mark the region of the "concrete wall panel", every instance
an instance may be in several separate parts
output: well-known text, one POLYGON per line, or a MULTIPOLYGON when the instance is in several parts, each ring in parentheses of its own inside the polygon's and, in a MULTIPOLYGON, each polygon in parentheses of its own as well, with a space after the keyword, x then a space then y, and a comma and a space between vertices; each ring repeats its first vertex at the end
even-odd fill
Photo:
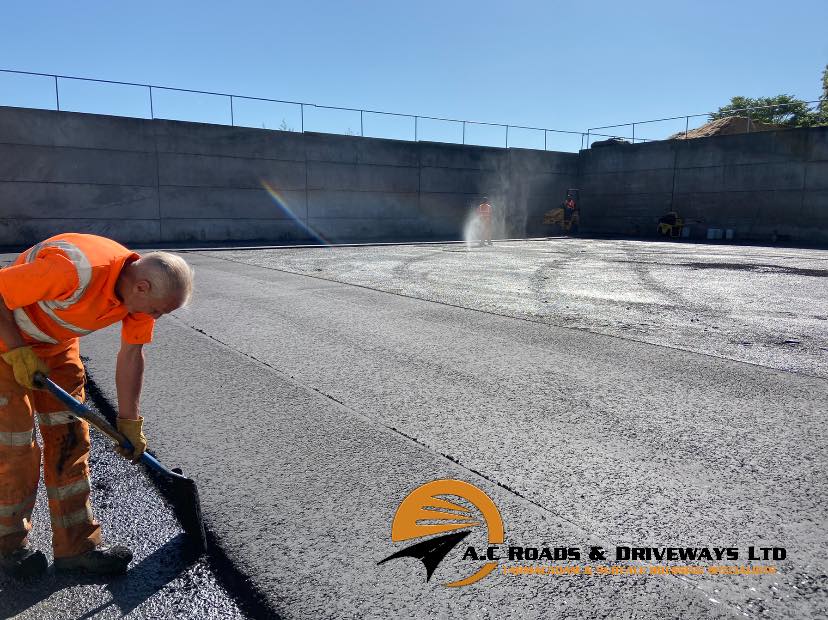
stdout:
POLYGON ((162 242, 184 242, 203 241, 210 242, 233 241, 267 241, 280 242, 311 241, 312 237, 302 225, 292 220, 252 219, 166 219, 161 221, 161 231, 160 236, 162 242))
POLYGON ((789 218, 800 209, 801 197, 799 193, 762 191, 748 192, 705 192, 676 195, 675 208, 687 221, 694 221, 706 228, 732 228, 744 231, 751 230, 764 223, 775 226, 789 218))
POLYGON ((305 201, 306 195, 304 190, 279 192, 279 204, 263 189, 211 188, 189 187, 174 187, 162 186, 160 190, 161 200, 161 217, 175 219, 199 219, 203 218, 216 219, 291 219, 292 215, 288 211, 303 219, 306 210, 305 201))
POLYGON ((605 215, 614 217, 619 216, 658 218, 671 208, 672 194, 667 192, 659 193, 633 194, 606 194, 594 196, 590 194, 583 195, 582 221, 605 215))
POLYGON ((314 133, 305 133, 305 140, 307 161, 316 161, 359 164, 359 152, 353 137, 314 133))
POLYGON ((499 171, 486 171, 480 170, 422 167, 421 172, 420 188, 422 192, 482 194, 504 194, 508 192, 510 185, 510 178, 507 170, 499 171))
POLYGON ((344 218, 353 217, 362 219, 367 218, 410 218, 418 216, 418 194, 414 192, 405 194, 401 193, 362 192, 321 190, 313 190, 308 193, 309 211, 309 218, 319 219, 327 217, 336 218, 344 218))
POLYGON ((396 166, 360 165, 320 162, 308 162, 307 169, 309 189, 394 192, 403 193, 417 192, 419 187, 418 169, 396 166))
POLYGON ((677 169, 675 173, 675 193, 703 192, 720 192, 724 190, 725 184, 725 168, 720 166, 715 167, 704 167, 682 168, 677 169))
POLYGON ((633 148, 611 147, 617 154, 598 153, 600 149, 582 153, 582 185, 587 189, 582 194, 582 221, 587 230, 607 229, 617 224, 620 232, 646 223, 637 205, 647 200, 655 212, 645 228, 654 230, 659 215, 674 208, 689 224, 695 235, 705 236, 707 228, 735 228, 737 238, 764 240, 781 239, 808 241, 818 236, 813 230, 821 225, 821 214, 815 213, 812 205, 820 203, 819 191, 828 190, 828 162, 822 162, 828 131, 822 128, 791 130, 706 138, 671 142, 676 155, 673 161, 667 156, 663 146, 652 144, 636 145, 635 149, 663 155, 665 167, 676 162, 674 191, 669 194, 636 195, 637 186, 628 180, 629 172, 620 180, 608 168, 627 164, 612 157, 624 158, 633 148), (630 219, 628 223, 612 222, 610 218, 619 213, 630 219), (619 194, 629 194, 633 200, 624 200, 619 194))
POLYGON ((379 241, 391 239, 408 240, 426 237, 427 232, 419 218, 390 218, 382 221, 375 218, 326 218, 310 218, 309 223, 314 230, 325 238, 333 242, 344 242, 348 240, 359 239, 367 241, 379 241))
POLYGON ((245 158, 159 153, 159 176, 161 185, 176 186, 240 188, 262 188, 265 181, 277 190, 299 190, 305 188, 305 163, 301 162, 245 158))
POLYGON ((508 164, 513 175, 523 173, 536 173, 541 170, 551 174, 563 174, 570 175, 577 174, 579 157, 577 153, 566 153, 535 151, 524 149, 509 149, 509 155, 510 159, 508 164))
POLYGON ((300 133, 276 131, 265 131, 249 128, 170 121, 156 121, 155 128, 159 152, 168 153, 209 155, 218 156, 296 161, 305 161, 304 142, 300 133))
POLYGON ((646 194, 672 191, 673 183, 673 169, 654 169, 628 172, 618 172, 599 174, 586 173, 582 175, 581 185, 585 188, 589 188, 589 192, 594 195, 605 194, 646 194))
POLYGON ((419 203, 419 212, 422 217, 433 218, 439 218, 441 217, 458 220, 465 220, 468 214, 476 208, 479 203, 478 194, 444 193, 421 193, 419 203))
POLYGON ((0 182, 0 218, 11 219, 69 219, 74 218, 87 220, 94 219, 158 219, 158 199, 155 188, 123 185, 99 185, 52 183, 0 182))
POLYGON ((807 164, 805 188, 808 190, 824 190, 828 189, 828 161, 815 161, 807 164))
POLYGON ((110 219, 67 219, 54 218, 50 219, 0 219, 0 245, 9 246, 28 246, 60 233, 71 232, 80 232, 105 236, 122 243, 156 243, 160 236, 160 223, 158 219, 146 220, 129 220, 125 222, 124 218, 110 219))
POLYGON ((475 170, 497 171, 508 167, 507 151, 503 149, 480 147, 473 147, 438 143, 420 142, 420 165, 424 167, 443 169, 453 168, 475 170))
POLYGON ((724 190, 737 191, 760 190, 775 190, 779 189, 798 190, 803 189, 804 177, 804 165, 798 162, 785 163, 729 166, 724 166, 724 190))
POLYGON ((809 131, 810 140, 809 147, 809 159, 812 161, 828 161, 828 127, 823 127, 821 128, 815 128, 809 131))
POLYGON ((582 229, 617 234, 651 234, 660 215, 674 207, 702 235, 707 225, 735 228, 747 238, 777 235, 794 239, 813 239, 822 235, 828 179, 828 129, 807 129, 592 149, 574 154, 273 131, 170 121, 136 119, 0 107, 0 193, 1 243, 19 245, 62 230, 90 230, 129 242, 309 240, 311 236, 261 187, 264 180, 272 185, 295 216, 310 218, 326 237, 342 241, 459 238, 464 220, 484 193, 491 197, 506 235, 543 232, 542 214, 560 203, 569 187, 581 188, 582 229))
POLYGON ((0 181, 53 182, 156 186, 156 161, 154 153, 67 148, 55 148, 39 146, 0 144, 0 181))
POLYGON ((592 173, 656 170, 667 168, 673 169, 674 147, 673 142, 659 142, 637 145, 616 145, 593 148, 582 152, 585 164, 592 173))
POLYGON ((775 132, 757 132, 759 133, 721 136, 706 138, 701 138, 675 142, 678 148, 677 167, 702 167, 747 164, 755 164, 781 162, 789 161, 791 157, 786 151, 785 142, 777 146, 775 132))
POLYGON ((0 143, 24 145, 136 151, 154 152, 155 147, 151 122, 143 119, 76 113, 56 113, 52 111, 22 108, 0 107, 0 143))
POLYGON ((513 174, 511 177, 511 184, 519 188, 527 194, 541 194, 552 198, 560 202, 565 198, 566 189, 571 188, 574 179, 574 175, 567 175, 555 173, 529 173, 525 174, 513 174))
POLYGON ((358 163, 364 164, 419 167, 419 150, 416 143, 389 140, 367 139, 360 140, 357 146, 357 157, 358 163))
POLYGON ((828 189, 825 190, 811 191, 804 192, 803 197, 804 215, 807 217, 816 217, 822 220, 828 219, 828 189))

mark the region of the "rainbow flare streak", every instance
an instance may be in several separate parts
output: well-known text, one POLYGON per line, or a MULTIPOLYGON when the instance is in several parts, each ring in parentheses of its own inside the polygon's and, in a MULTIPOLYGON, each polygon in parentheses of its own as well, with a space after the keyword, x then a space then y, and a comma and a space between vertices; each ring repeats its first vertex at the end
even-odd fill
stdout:
POLYGON ((280 209, 284 213, 298 225, 313 239, 321 245, 328 246, 333 244, 312 229, 307 223, 302 221, 289 207, 286 199, 265 180, 261 180, 261 185, 280 209))

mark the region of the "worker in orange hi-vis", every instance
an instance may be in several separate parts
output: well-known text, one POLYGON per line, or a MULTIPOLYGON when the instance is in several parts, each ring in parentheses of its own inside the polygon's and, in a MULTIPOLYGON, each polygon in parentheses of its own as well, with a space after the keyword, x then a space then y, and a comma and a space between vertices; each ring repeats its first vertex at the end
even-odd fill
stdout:
POLYGON ((35 412, 43 441, 43 467, 52 527, 55 570, 82 569, 104 574, 124 573, 133 555, 125 546, 102 546, 100 528, 91 511, 89 468, 90 437, 87 423, 74 417, 59 400, 34 385, 35 373, 42 372, 79 400, 84 399, 84 368, 79 356, 79 337, 114 323, 122 321, 122 341, 116 364, 116 383, 119 413, 117 427, 135 447, 130 453, 119 447, 121 455, 136 461, 147 447, 138 408, 144 369, 143 345, 151 342, 155 319, 186 304, 192 294, 193 271, 181 257, 161 251, 140 255, 111 240, 93 235, 70 233, 53 236, 22 253, 11 266, 0 270, 0 487, 0 567, 16 577, 41 574, 48 567, 44 553, 30 547, 27 540, 40 472, 41 450, 35 439, 34 422, 35 412))
POLYGON ((481 229, 481 237, 478 245, 483 246, 485 242, 492 246, 491 232, 492 226, 492 207, 489 202, 488 197, 484 197, 482 203, 477 208, 477 214, 480 221, 481 229))

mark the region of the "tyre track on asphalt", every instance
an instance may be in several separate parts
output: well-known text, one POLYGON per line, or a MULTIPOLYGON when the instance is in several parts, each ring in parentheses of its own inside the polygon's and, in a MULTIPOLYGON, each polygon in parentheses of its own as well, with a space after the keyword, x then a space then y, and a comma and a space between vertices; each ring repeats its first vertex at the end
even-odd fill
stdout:
MULTIPOLYGON (((579 326, 568 325, 555 325, 541 317, 525 316, 476 307, 387 288, 345 281, 334 276, 298 271, 231 258, 199 250, 182 250, 181 253, 190 253, 238 264, 256 267, 350 286, 451 307, 459 308, 521 321, 543 324, 554 328, 579 330, 597 335, 624 340, 666 349, 686 352, 706 357, 726 360, 738 363, 822 380, 828 382, 828 378, 818 374, 803 372, 723 355, 641 339, 632 338, 626 335, 579 326)), ((641 302, 625 302, 626 306, 635 305, 652 306, 641 302)))

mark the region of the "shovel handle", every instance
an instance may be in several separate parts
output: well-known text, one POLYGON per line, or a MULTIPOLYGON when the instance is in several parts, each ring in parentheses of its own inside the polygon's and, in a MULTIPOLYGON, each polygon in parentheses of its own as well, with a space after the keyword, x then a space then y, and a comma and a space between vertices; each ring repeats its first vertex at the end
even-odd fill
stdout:
MULTIPOLYGON (((126 450, 130 450, 134 448, 127 438, 102 417, 96 414, 88 407, 76 399, 47 377, 41 373, 36 373, 34 378, 36 386, 41 386, 46 389, 62 402, 78 416, 91 424, 101 432, 109 437, 126 450)), ((145 450, 138 459, 153 469, 169 476, 190 480, 184 476, 168 469, 145 450)))

